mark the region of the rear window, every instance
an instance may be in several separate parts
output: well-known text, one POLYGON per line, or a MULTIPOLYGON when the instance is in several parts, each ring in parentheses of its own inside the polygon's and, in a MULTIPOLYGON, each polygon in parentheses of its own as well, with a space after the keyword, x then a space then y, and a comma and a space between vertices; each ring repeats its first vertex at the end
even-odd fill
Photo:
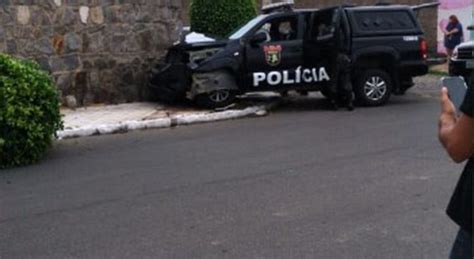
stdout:
POLYGON ((412 18, 410 14, 407 11, 402 10, 398 11, 361 11, 353 13, 353 17, 359 32, 378 32, 412 30, 417 28, 416 22, 412 18))

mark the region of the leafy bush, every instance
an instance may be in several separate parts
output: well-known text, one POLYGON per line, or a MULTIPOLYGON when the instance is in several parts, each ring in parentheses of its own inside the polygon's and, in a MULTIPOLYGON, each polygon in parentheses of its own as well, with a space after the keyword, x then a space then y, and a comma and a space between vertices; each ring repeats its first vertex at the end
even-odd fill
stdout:
POLYGON ((257 4, 256 0, 193 0, 191 3, 191 22, 192 30, 194 31, 224 37, 240 26, 246 23, 257 15, 257 4))
POLYGON ((60 107, 58 93, 49 75, 45 72, 41 71, 36 63, 16 59, 7 55, 0 54, 0 168, 30 164, 38 161, 43 155, 52 142, 52 139, 56 131, 62 128, 62 122, 59 107, 60 107))

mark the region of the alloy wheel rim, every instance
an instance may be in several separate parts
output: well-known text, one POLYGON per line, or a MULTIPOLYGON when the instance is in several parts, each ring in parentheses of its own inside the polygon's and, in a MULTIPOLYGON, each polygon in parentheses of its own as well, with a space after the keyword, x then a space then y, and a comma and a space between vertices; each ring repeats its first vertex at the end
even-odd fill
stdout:
POLYGON ((218 90, 220 91, 215 91, 211 93, 209 97, 213 102, 218 103, 226 101, 229 97, 230 96, 230 92, 226 90, 218 90))
POLYGON ((382 100, 385 96, 387 92, 387 84, 384 79, 378 76, 374 76, 369 78, 366 82, 364 86, 364 92, 367 98, 373 101, 378 101, 382 100))

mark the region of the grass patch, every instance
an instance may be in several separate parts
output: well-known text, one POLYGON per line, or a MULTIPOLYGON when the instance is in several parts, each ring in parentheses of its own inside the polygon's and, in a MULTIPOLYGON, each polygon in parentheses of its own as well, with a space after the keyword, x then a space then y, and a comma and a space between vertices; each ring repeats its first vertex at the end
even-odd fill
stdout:
POLYGON ((429 75, 439 76, 443 77, 441 76, 449 76, 449 73, 448 72, 436 70, 430 69, 429 71, 429 75))

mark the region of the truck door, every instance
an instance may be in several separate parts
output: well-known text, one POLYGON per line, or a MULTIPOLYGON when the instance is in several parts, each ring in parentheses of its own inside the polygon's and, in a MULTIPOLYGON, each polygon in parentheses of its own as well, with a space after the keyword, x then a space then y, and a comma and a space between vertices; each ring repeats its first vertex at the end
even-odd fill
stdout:
POLYGON ((301 15, 292 13, 290 14, 275 15, 264 21, 254 30, 253 34, 246 43, 245 50, 246 57, 245 62, 246 86, 248 91, 256 91, 269 90, 274 91, 283 90, 296 84, 295 75, 295 69, 303 64, 303 30, 301 30, 303 20, 301 15))
POLYGON ((342 8, 338 7, 323 9, 312 13, 306 17, 307 21, 307 25, 303 44, 304 48, 304 64, 306 69, 316 70, 319 77, 313 80, 315 85, 320 87, 332 83, 335 78, 333 78, 336 73, 336 65, 337 55, 343 45, 347 43, 345 35, 343 35, 341 28, 341 22, 342 8))

